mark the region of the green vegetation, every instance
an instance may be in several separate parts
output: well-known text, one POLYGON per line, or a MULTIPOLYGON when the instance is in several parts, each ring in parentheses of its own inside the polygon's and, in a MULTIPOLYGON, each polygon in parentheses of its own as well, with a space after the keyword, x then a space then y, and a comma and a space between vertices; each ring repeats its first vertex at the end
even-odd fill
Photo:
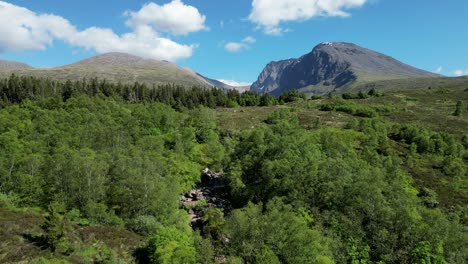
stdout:
POLYGON ((456 108, 453 114, 455 116, 461 116, 463 111, 463 106, 462 101, 458 101, 456 105, 456 108))
POLYGON ((343 96, 316 97, 306 100, 302 95, 291 92, 278 99, 267 95, 230 91, 225 94, 216 90, 172 86, 116 85, 98 80, 62 83, 39 79, 13 77, 0 82, 1 102, 0 125, 0 262, 61 263, 466 263, 467 224, 468 122, 466 115, 453 116, 454 106, 468 98, 464 88, 422 89, 381 93, 376 90, 343 96), (179 195, 194 188, 200 182, 203 168, 224 172, 232 208, 213 208, 208 200, 198 200, 192 207, 182 208, 179 195), (190 211, 202 211, 199 225, 190 226, 190 211))
POLYGON ((212 108, 219 107, 252 106, 267 106, 276 105, 278 102, 276 98, 269 95, 264 95, 260 97, 257 93, 251 92, 246 92, 241 94, 236 90, 231 90, 226 93, 216 88, 192 87, 188 88, 183 86, 166 84, 149 87, 145 83, 123 84, 121 83, 115 84, 102 80, 94 79, 78 81, 66 81, 65 83, 31 77, 19 77, 13 74, 9 79, 0 80, 0 108, 13 104, 21 103, 25 99, 36 100, 54 97, 61 97, 64 102, 73 97, 77 97, 81 95, 106 97, 125 102, 134 103, 150 103, 159 102, 169 105, 178 110, 185 108, 193 109, 199 106, 204 106, 212 108))

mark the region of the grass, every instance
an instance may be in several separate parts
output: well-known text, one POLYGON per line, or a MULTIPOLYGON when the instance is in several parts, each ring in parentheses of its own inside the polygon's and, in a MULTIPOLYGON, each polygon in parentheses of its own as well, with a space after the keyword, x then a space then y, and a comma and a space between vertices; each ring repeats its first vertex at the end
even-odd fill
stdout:
MULTIPOLYGON (((378 119, 387 122, 406 124, 416 124, 438 132, 444 132, 461 136, 468 131, 468 109, 465 109, 465 113, 460 117, 455 117, 451 115, 455 109, 456 103, 460 100, 468 102, 468 92, 459 87, 444 89, 442 94, 440 89, 422 89, 387 91, 384 97, 371 97, 367 99, 359 99, 345 100, 352 104, 361 107, 366 107, 374 109, 378 114, 378 119)), ((281 108, 295 108, 295 113, 299 118, 303 127, 313 127, 317 120, 323 124, 338 127, 342 127, 352 118, 363 118, 342 112, 326 112, 318 110, 321 105, 332 103, 336 99, 330 99, 324 98, 316 100, 309 100, 285 105, 266 107, 221 108, 216 110, 217 116, 221 129, 232 131, 238 131, 258 126, 262 124, 269 114, 281 108)))
POLYGON ((132 255, 144 242, 142 238, 134 233, 118 227, 94 226, 87 226, 67 225, 67 237, 74 249, 74 252, 67 256, 53 253, 48 250, 40 243, 42 232, 41 226, 44 221, 44 212, 37 212, 37 210, 21 209, 12 209, 0 208, 0 263, 29 263, 33 261, 37 261, 41 258, 52 259, 52 258, 65 260, 74 263, 88 263, 101 258, 111 258, 120 260, 126 263, 132 263, 135 261, 132 255))

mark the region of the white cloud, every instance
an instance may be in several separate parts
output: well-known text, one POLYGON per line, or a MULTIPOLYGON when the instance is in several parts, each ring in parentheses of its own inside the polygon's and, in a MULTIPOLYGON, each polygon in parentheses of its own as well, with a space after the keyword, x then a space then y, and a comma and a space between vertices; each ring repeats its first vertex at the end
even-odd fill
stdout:
MULTIPOLYGON (((178 24, 170 23, 166 27, 153 21, 147 25, 140 20, 131 22, 139 12, 129 14, 130 18, 126 23, 132 25, 133 31, 120 35, 107 28, 91 27, 80 31, 65 18, 50 14, 37 14, 25 8, 2 1, 0 1, 0 52, 8 50, 20 51, 25 50, 43 50, 52 45, 54 40, 61 40, 73 46, 102 53, 119 51, 150 58, 173 61, 190 57, 197 45, 183 45, 161 36, 158 30, 175 34, 185 34, 204 29, 200 24, 191 25, 185 28, 182 23, 178 24)), ((186 6, 179 0, 174 0, 171 4, 183 6, 181 13, 187 15, 192 14, 195 8, 186 6)), ((147 8, 151 3, 142 8, 144 14, 148 12, 147 8)))
POLYGON ((225 43, 224 47, 226 51, 234 53, 234 52, 238 52, 249 48, 249 46, 243 43, 234 42, 230 42, 226 44, 225 43))
POLYGON ((280 35, 285 32, 285 29, 281 27, 281 23, 292 21, 303 21, 308 20, 314 17, 321 16, 345 17, 351 15, 344 10, 360 7, 370 0, 252 0, 252 9, 248 19, 257 25, 257 27, 263 29, 264 33, 272 35, 280 35))
POLYGON ((159 5, 152 2, 144 5, 138 12, 128 11, 124 13, 131 18, 125 23, 130 27, 135 29, 141 26, 149 25, 155 28, 157 31, 170 33, 174 35, 185 35, 189 33, 207 29, 205 25, 206 16, 199 13, 198 9, 192 6, 186 5, 180 0, 174 0, 171 2, 163 5, 159 5))
POLYGON ((437 73, 441 73, 443 69, 443 68, 444 67, 440 66, 433 72, 437 73))
POLYGON ((248 82, 240 82, 232 80, 230 80, 218 79, 218 81, 222 82, 231 86, 237 87, 244 86, 248 86, 252 84, 248 82))
POLYGON ((247 43, 248 43, 252 44, 256 42, 256 39, 250 36, 248 36, 242 40, 242 42, 247 43))
POLYGON ((454 75, 459 76, 464 76, 468 75, 468 69, 458 69, 460 70, 455 70, 454 73, 454 75))
POLYGON ((239 52, 243 50, 250 49, 251 47, 247 44, 252 44, 256 42, 256 39, 250 36, 246 36, 241 42, 228 42, 228 43, 224 45, 224 47, 226 51, 234 53, 235 52, 239 52))

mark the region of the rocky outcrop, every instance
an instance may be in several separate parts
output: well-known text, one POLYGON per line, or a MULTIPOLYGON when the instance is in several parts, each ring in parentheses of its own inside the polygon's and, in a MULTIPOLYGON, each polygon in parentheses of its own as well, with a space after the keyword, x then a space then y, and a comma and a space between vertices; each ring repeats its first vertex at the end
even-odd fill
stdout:
POLYGON ((438 77, 439 75, 418 69, 405 64, 385 55, 356 45, 351 43, 337 42, 326 42, 318 45, 309 53, 297 59, 291 59, 272 62, 267 65, 259 76, 257 81, 251 85, 251 90, 262 94, 269 93, 276 96, 287 90, 299 89, 308 87, 308 91, 322 93, 348 86, 356 81, 378 80, 423 77, 438 77))
POLYGON ((190 216, 192 227, 195 229, 200 229, 203 225, 202 219, 204 210, 208 208, 217 208, 222 210, 226 214, 230 212, 232 208, 229 198, 229 192, 227 183, 222 172, 216 173, 212 172, 208 169, 205 169, 202 173, 201 183, 193 189, 181 195, 180 199, 181 207, 187 210, 190 216))

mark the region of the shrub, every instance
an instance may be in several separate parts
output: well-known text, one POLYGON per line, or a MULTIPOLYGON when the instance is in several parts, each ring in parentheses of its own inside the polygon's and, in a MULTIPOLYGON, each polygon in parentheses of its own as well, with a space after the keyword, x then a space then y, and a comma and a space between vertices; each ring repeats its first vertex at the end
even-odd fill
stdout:
POLYGON ((16 201, 15 203, 15 198, 10 195, 5 194, 0 192, 0 208, 14 209, 15 207, 16 201))
POLYGON ((344 93, 342 94, 342 98, 346 100, 351 99, 357 99, 357 96, 356 95, 349 92, 344 93))
POLYGON ((456 105, 456 108, 452 115, 455 116, 460 116, 462 115, 463 107, 462 101, 458 101, 456 105))
POLYGON ((161 227, 161 225, 154 216, 146 215, 140 215, 130 221, 127 226, 129 229, 141 235, 145 236, 153 234, 161 227))
POLYGON ((287 91, 281 94, 279 98, 279 101, 285 103, 298 101, 307 99, 306 98, 306 95, 297 91, 298 90, 294 90, 290 91, 287 91))
POLYGON ((378 90, 374 88, 372 88, 368 93, 369 96, 376 97, 380 97, 384 95, 384 93, 383 92, 378 90))

